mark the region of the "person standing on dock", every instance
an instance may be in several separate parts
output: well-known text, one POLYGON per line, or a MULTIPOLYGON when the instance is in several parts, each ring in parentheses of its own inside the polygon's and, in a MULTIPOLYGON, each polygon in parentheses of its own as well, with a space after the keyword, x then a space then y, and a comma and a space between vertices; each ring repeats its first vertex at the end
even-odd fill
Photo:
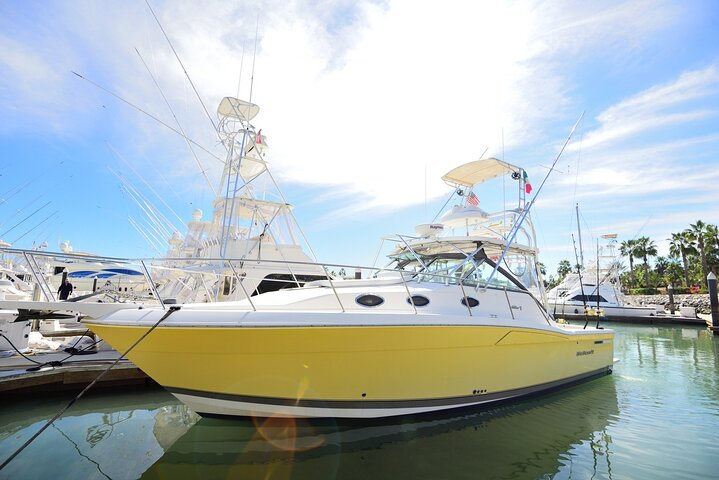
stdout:
POLYGON ((62 300, 66 300, 72 292, 73 291, 73 287, 71 283, 66 279, 64 279, 58 290, 59 299, 62 300))

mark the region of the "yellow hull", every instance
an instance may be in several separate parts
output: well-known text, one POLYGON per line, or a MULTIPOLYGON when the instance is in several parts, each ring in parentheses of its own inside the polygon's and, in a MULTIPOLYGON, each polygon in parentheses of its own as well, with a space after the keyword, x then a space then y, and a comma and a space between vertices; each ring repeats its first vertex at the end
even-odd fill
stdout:
MULTIPOLYGON (((160 327, 150 333, 127 357, 158 382, 201 413, 256 415, 324 416, 372 417, 436 410, 500 400, 559 386, 564 383, 611 371, 613 356, 613 333, 575 335, 528 329, 488 326, 352 326, 208 328, 160 327)), ((95 323, 88 326, 122 353, 147 331, 147 327, 117 326, 95 323)))

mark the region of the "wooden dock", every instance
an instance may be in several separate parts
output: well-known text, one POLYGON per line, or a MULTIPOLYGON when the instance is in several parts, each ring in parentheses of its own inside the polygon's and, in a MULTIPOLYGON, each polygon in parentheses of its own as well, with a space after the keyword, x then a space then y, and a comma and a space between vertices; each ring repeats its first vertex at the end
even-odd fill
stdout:
MULTIPOLYGON (((39 392, 64 391, 79 391, 92 382, 117 359, 90 359, 79 361, 69 361, 58 367, 45 366, 38 371, 27 371, 31 364, 17 365, 8 365, 8 358, 0 360, 0 392, 4 395, 20 395, 39 392)), ((148 384, 155 383, 147 375, 128 360, 122 360, 117 364, 92 388, 115 388, 129 385, 148 384)))

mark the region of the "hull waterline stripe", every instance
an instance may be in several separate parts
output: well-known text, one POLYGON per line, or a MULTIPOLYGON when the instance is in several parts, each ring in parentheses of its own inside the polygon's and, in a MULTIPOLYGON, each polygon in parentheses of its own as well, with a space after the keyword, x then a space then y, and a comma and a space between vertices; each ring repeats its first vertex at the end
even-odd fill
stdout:
POLYGON ((499 392, 444 398, 409 400, 328 400, 306 399, 294 399, 271 397, 264 397, 201 391, 189 389, 165 386, 165 389, 174 394, 228 401, 259 404, 298 407, 364 409, 382 409, 436 407, 447 407, 479 403, 483 403, 532 394, 606 374, 611 372, 612 366, 607 366, 600 369, 570 377, 537 385, 499 392))

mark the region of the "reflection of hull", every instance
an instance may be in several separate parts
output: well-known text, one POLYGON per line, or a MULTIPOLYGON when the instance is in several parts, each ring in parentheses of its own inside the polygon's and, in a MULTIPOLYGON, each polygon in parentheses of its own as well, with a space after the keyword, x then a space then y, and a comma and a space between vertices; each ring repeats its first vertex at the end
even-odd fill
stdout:
MULTIPOLYGON (((2 478, 137 478, 198 420, 186 406, 179 404, 164 391, 156 389, 115 392, 111 395, 87 395, 80 400, 2 471, 2 478)), ((69 397, 36 397, 7 401, 0 406, 0 458, 6 458, 65 404, 69 401, 69 397)))
POLYGON ((619 412, 613 379, 607 378, 601 381, 583 385, 555 395, 479 413, 465 410, 449 414, 435 414, 396 419, 333 422, 312 420, 280 419, 234 420, 203 418, 175 443, 155 465, 142 478, 181 478, 190 468, 196 478, 442 478, 539 478, 557 471, 571 454, 572 449, 589 442, 600 455, 606 446, 595 444, 595 432, 603 432, 619 412))
MULTIPOLYGON (((223 415, 321 417, 376 417, 418 413, 495 402, 534 393, 609 372, 613 363, 613 333, 577 334, 527 328, 480 325, 415 326, 409 325, 230 327, 223 328, 159 327, 128 355, 131 361, 197 412, 223 415)), ((104 323, 90 323, 90 328, 122 352, 147 331, 146 327, 113 325, 104 323)), ((276 326, 287 313, 259 312, 237 313, 262 324, 276 326)), ((304 312, 320 325, 323 317, 336 320, 338 314, 326 312, 304 312)), ((349 324, 364 318, 361 314, 345 313, 341 318, 349 324)), ((411 316, 416 323, 437 321, 435 317, 411 316)))
MULTIPOLYGON (((138 410, 154 410, 173 403, 173 399, 160 389, 153 390, 142 390, 141 401, 137 401, 137 394, 119 393, 103 396, 98 401, 91 396, 85 397, 66 413, 63 418, 78 417, 95 414, 108 414, 138 410)), ((39 422, 44 422, 56 414, 62 404, 62 397, 58 395, 58 402, 48 402, 46 398, 23 398, 21 402, 17 397, 0 409, 0 440, 39 422)))

